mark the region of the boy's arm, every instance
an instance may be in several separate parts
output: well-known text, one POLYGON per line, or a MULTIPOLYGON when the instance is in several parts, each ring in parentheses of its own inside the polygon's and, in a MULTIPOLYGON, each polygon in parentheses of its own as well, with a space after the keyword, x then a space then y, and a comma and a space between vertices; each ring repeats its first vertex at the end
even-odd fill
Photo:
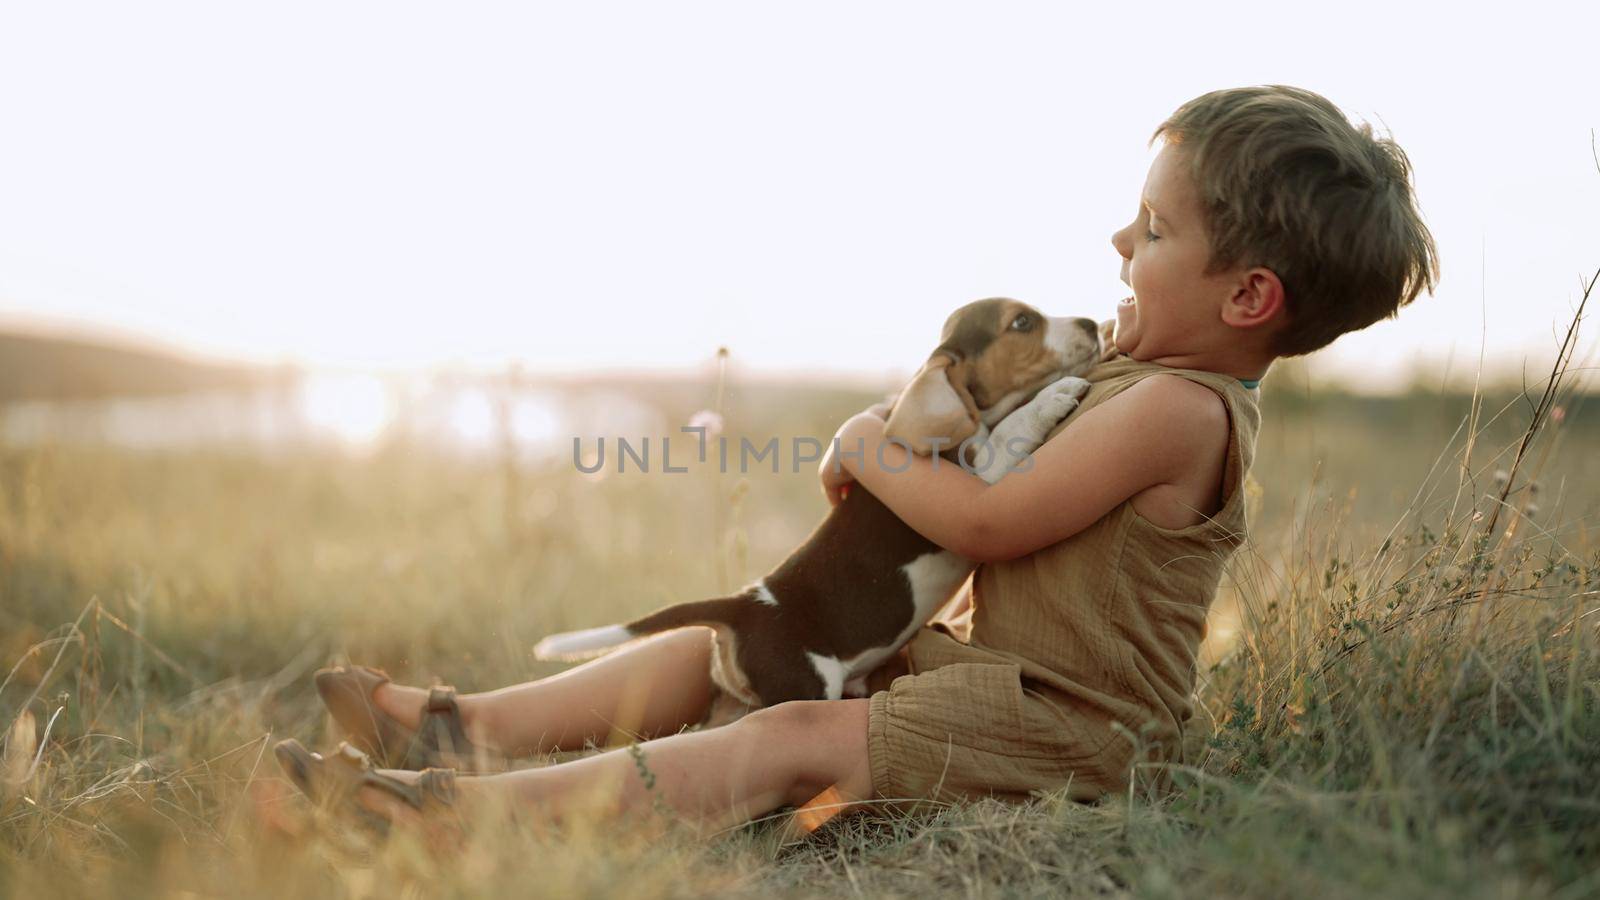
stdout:
POLYGON ((1206 387, 1176 376, 1158 375, 1147 378, 1092 410, 1074 414, 1064 429, 1032 454, 1032 466, 1012 472, 992 486, 948 460, 917 456, 883 438, 883 421, 864 414, 847 421, 838 434, 843 467, 911 527, 936 544, 980 563, 1019 557, 1074 535, 1127 499, 1152 486, 1196 477, 1198 467, 1213 467, 1228 438, 1228 416, 1220 398, 1206 387), (859 438, 862 454, 852 456, 859 438))

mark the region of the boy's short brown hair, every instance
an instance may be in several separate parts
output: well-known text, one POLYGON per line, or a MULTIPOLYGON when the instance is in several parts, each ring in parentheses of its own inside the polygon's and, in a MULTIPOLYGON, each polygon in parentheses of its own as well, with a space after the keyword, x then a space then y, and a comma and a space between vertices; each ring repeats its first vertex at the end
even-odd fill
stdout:
POLYGON ((1404 152, 1390 137, 1374 137, 1370 124, 1354 126, 1336 106, 1316 93, 1288 86, 1270 85, 1212 91, 1182 105, 1151 135, 1183 148, 1212 240, 1207 274, 1242 264, 1270 268, 1284 284, 1288 321, 1275 337, 1272 350, 1279 356, 1303 355, 1326 346, 1343 333, 1365 328, 1411 302, 1424 287, 1431 293, 1439 277, 1436 247, 1416 205, 1410 181, 1411 166, 1404 152))

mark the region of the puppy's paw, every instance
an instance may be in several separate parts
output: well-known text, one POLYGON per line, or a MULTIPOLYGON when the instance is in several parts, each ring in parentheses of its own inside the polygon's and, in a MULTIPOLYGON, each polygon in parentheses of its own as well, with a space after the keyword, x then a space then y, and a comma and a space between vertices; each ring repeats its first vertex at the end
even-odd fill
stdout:
POLYGON ((1090 383, 1080 377, 1067 376, 1045 387, 1034 401, 1039 419, 1053 426, 1073 412, 1089 389, 1090 383))
POLYGON ((1064 376, 1046 387, 1044 391, 1056 392, 1069 394, 1075 399, 1081 399, 1087 394, 1092 384, 1083 378, 1075 376, 1064 376))

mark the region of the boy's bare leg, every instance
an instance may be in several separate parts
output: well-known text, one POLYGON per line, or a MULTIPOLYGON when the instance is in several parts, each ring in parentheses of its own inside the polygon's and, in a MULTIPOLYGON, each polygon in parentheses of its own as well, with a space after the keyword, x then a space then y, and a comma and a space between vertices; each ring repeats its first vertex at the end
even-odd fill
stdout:
MULTIPOLYGON (((605 743, 612 734, 669 735, 704 719, 713 695, 709 672, 713 633, 708 627, 689 627, 657 635, 551 677, 486 692, 457 696, 468 737, 513 756, 582 748, 586 742, 605 743)), ((374 690, 374 703, 406 727, 418 727, 427 690, 389 682, 374 690)))
MULTIPOLYGON (((618 749, 562 764, 478 777, 458 776, 461 806, 466 813, 477 804, 507 802, 514 811, 553 820, 599 804, 620 814, 648 813, 657 800, 687 820, 712 828, 731 826, 759 816, 785 804, 800 805, 833 787, 842 802, 855 802, 871 796, 867 743, 868 699, 834 701, 796 701, 760 710, 726 727, 662 738, 639 745, 642 763, 655 778, 653 791, 645 787, 633 749, 618 749)), ((370 787, 362 789, 361 802, 396 819, 418 820, 417 813, 389 794, 370 787)), ((382 770, 396 778, 411 780, 419 773, 400 770, 382 770)))

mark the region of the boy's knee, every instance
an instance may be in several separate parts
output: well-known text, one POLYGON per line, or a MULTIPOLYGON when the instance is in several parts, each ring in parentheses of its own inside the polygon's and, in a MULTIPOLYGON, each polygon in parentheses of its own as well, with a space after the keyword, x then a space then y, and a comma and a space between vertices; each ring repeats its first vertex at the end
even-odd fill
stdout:
POLYGON ((731 726, 745 730, 767 752, 788 757, 795 779, 788 802, 798 805, 830 787, 836 787, 858 800, 870 794, 870 778, 866 775, 868 699, 831 701, 792 701, 758 710, 731 726))
POLYGON ((867 700, 849 700, 789 701, 755 711, 740 722, 751 728, 767 733, 775 740, 802 740, 824 736, 832 732, 845 731, 859 721, 864 735, 867 700))

